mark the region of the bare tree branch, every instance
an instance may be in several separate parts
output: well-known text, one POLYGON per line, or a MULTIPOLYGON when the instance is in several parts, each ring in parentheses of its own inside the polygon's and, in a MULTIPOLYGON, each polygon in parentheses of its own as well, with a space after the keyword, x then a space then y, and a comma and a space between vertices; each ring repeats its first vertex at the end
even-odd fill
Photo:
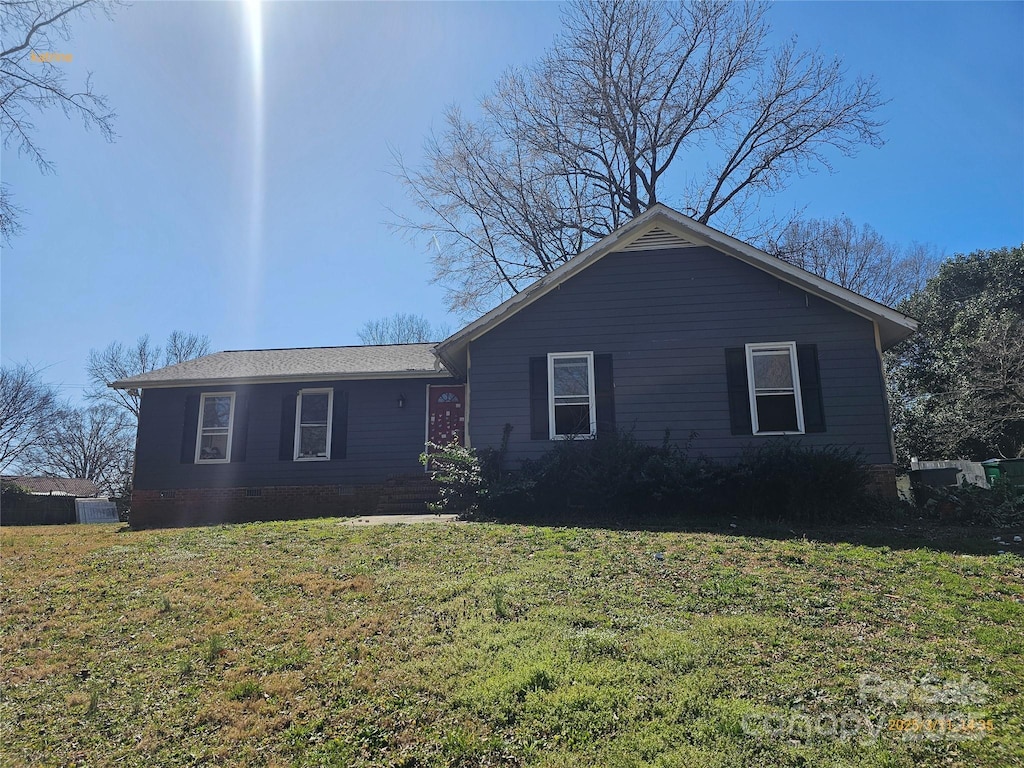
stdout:
POLYGON ((104 403, 84 409, 67 409, 55 419, 48 429, 46 439, 35 444, 26 454, 24 465, 33 474, 75 478, 85 478, 93 481, 104 492, 119 495, 129 481, 132 464, 131 457, 134 447, 134 423, 124 410, 108 403, 104 403))
POLYGON ((172 365, 207 355, 210 351, 210 341, 208 336, 176 330, 169 334, 164 350, 164 365, 172 365))
POLYGON ((107 403, 120 407, 138 419, 142 393, 134 389, 123 390, 109 388, 111 383, 143 374, 163 366, 184 362, 209 353, 210 343, 207 336, 175 331, 169 335, 165 348, 152 344, 147 334, 139 337, 133 346, 127 346, 119 342, 113 342, 101 351, 91 349, 86 370, 92 387, 84 396, 95 403, 107 403))
POLYGON ((24 211, 14 203, 9 187, 6 183, 0 183, 0 239, 5 245, 9 245, 13 237, 17 236, 23 229, 20 218, 24 211))
MULTIPOLYGON (((482 116, 470 121, 455 107, 447 111, 444 132, 427 140, 424 166, 410 169, 396 153, 396 174, 422 213, 423 219, 396 218, 392 226, 411 237, 427 235, 436 281, 446 287, 449 307, 464 314, 484 309, 554 269, 603 236, 663 199, 704 223, 728 216, 734 223, 746 221, 753 199, 783 189, 794 176, 820 167, 828 170, 834 153, 850 155, 861 145, 879 146, 881 123, 873 115, 883 103, 871 78, 847 79, 840 62, 788 43, 774 51, 769 48, 765 5, 711 1, 677 4, 616 0, 571 2, 563 18, 563 30, 549 51, 529 68, 507 71, 480 105, 482 116), (678 199, 666 195, 669 176, 678 199)), ((734 234, 761 237, 762 229, 734 234)))
MULTIPOLYGON (((33 43, 33 37, 37 37, 44 28, 58 23, 61 19, 88 4, 92 0, 81 0, 62 9, 52 4, 42 3, 37 3, 36 7, 39 11, 31 27, 26 31, 23 42, 19 45, 0 52, 0 58, 6 58, 29 48, 33 43), (55 14, 45 19, 43 11, 49 10, 55 14)), ((21 3, 3 3, 6 8, 17 6, 24 8, 27 4, 21 3)), ((5 21, 8 14, 4 14, 5 21)))
POLYGON ((424 317, 412 314, 396 313, 388 317, 366 321, 357 334, 361 342, 366 345, 399 344, 438 341, 451 334, 451 329, 444 325, 434 326, 424 317))
POLYGON ((830 219, 793 220, 776 236, 767 238, 765 247, 768 252, 803 269, 889 306, 893 306, 922 288, 935 273, 940 259, 934 248, 916 243, 903 247, 887 242, 883 236, 867 224, 857 227, 849 217, 841 216, 830 219))
POLYGON ((63 409, 55 389, 41 381, 39 371, 26 363, 0 368, 0 471, 23 459, 28 451, 46 440, 55 420, 61 415, 63 409))
MULTIPOLYGON (((113 123, 116 116, 104 97, 93 90, 91 75, 87 76, 83 90, 78 91, 68 88, 62 61, 53 62, 44 54, 72 53, 62 50, 61 43, 71 40, 70 20, 97 10, 108 16, 121 3, 115 0, 0 0, 0 129, 3 150, 16 146, 19 154, 29 156, 43 174, 55 169, 36 140, 32 115, 57 107, 68 117, 78 117, 87 129, 96 128, 107 142, 114 139, 113 123)), ((8 188, 0 201, 0 237, 7 244, 20 230, 18 209, 8 188)))

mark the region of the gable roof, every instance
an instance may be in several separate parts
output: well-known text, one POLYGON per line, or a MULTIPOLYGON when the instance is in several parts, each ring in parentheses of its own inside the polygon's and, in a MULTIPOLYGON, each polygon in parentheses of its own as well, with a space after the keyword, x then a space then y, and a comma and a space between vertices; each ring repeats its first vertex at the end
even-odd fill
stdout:
POLYGON ((435 352, 448 368, 465 372, 466 355, 469 344, 610 253, 656 249, 708 246, 877 324, 882 349, 886 349, 908 337, 917 330, 917 321, 889 307, 842 287, 705 225, 659 203, 493 309, 437 345, 435 352))
POLYGON ((8 476, 4 475, 3 479, 21 487, 36 495, 48 495, 71 496, 78 498, 87 497, 93 497, 99 495, 99 490, 93 481, 82 478, 71 478, 44 476, 39 477, 27 476, 8 476))
POLYGON ((156 370, 137 376, 113 382, 110 386, 114 388, 150 388, 283 381, 301 381, 440 377, 451 375, 440 364, 433 351, 435 342, 412 344, 224 351, 156 370))

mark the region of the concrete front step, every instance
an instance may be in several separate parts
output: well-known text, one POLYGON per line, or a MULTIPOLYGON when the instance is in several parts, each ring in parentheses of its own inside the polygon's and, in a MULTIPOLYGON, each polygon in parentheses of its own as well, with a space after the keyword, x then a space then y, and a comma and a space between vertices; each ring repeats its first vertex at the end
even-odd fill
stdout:
POLYGON ((420 513, 427 514, 434 514, 428 509, 426 500, 417 502, 407 502, 383 503, 378 505, 375 514, 416 514, 420 513))

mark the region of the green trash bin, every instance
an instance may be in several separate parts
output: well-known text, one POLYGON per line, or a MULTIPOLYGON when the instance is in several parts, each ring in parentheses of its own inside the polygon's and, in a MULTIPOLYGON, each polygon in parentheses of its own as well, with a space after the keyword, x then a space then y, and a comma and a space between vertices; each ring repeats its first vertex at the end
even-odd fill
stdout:
POLYGON ((1024 459, 991 459, 981 463, 990 487, 997 480, 1004 480, 1018 487, 1024 487, 1024 459))

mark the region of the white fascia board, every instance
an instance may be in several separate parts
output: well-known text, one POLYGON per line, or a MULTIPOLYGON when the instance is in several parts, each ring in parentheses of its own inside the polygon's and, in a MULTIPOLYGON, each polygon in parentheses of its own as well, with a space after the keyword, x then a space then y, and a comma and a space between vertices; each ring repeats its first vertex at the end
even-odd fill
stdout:
POLYGON ((508 318, 556 288, 564 282, 622 244, 644 234, 654 226, 653 222, 661 212, 663 206, 655 206, 538 280, 437 345, 434 351, 441 359, 445 366, 464 372, 457 358, 462 356, 461 352, 472 342, 508 318))
POLYGON ((904 338, 917 330, 918 321, 889 307, 836 284, 711 228, 694 221, 682 222, 672 221, 694 241, 711 247, 759 269, 873 322, 888 322, 905 329, 904 338))
POLYGON ((897 311, 788 263, 734 238, 695 221, 659 203, 555 270, 532 284, 437 345, 434 351, 448 368, 460 371, 465 367, 460 361, 470 343, 606 255, 643 236, 656 227, 663 227, 699 245, 710 247, 873 322, 884 323, 889 347, 912 334, 918 327, 917 321, 897 311))
POLYGON ((418 379, 439 378, 453 378, 449 371, 442 369, 435 371, 423 371, 368 373, 328 373, 290 376, 179 379, 173 380, 138 381, 130 379, 111 383, 109 387, 115 389, 148 389, 205 386, 229 386, 259 384, 323 382, 346 381, 418 379))

